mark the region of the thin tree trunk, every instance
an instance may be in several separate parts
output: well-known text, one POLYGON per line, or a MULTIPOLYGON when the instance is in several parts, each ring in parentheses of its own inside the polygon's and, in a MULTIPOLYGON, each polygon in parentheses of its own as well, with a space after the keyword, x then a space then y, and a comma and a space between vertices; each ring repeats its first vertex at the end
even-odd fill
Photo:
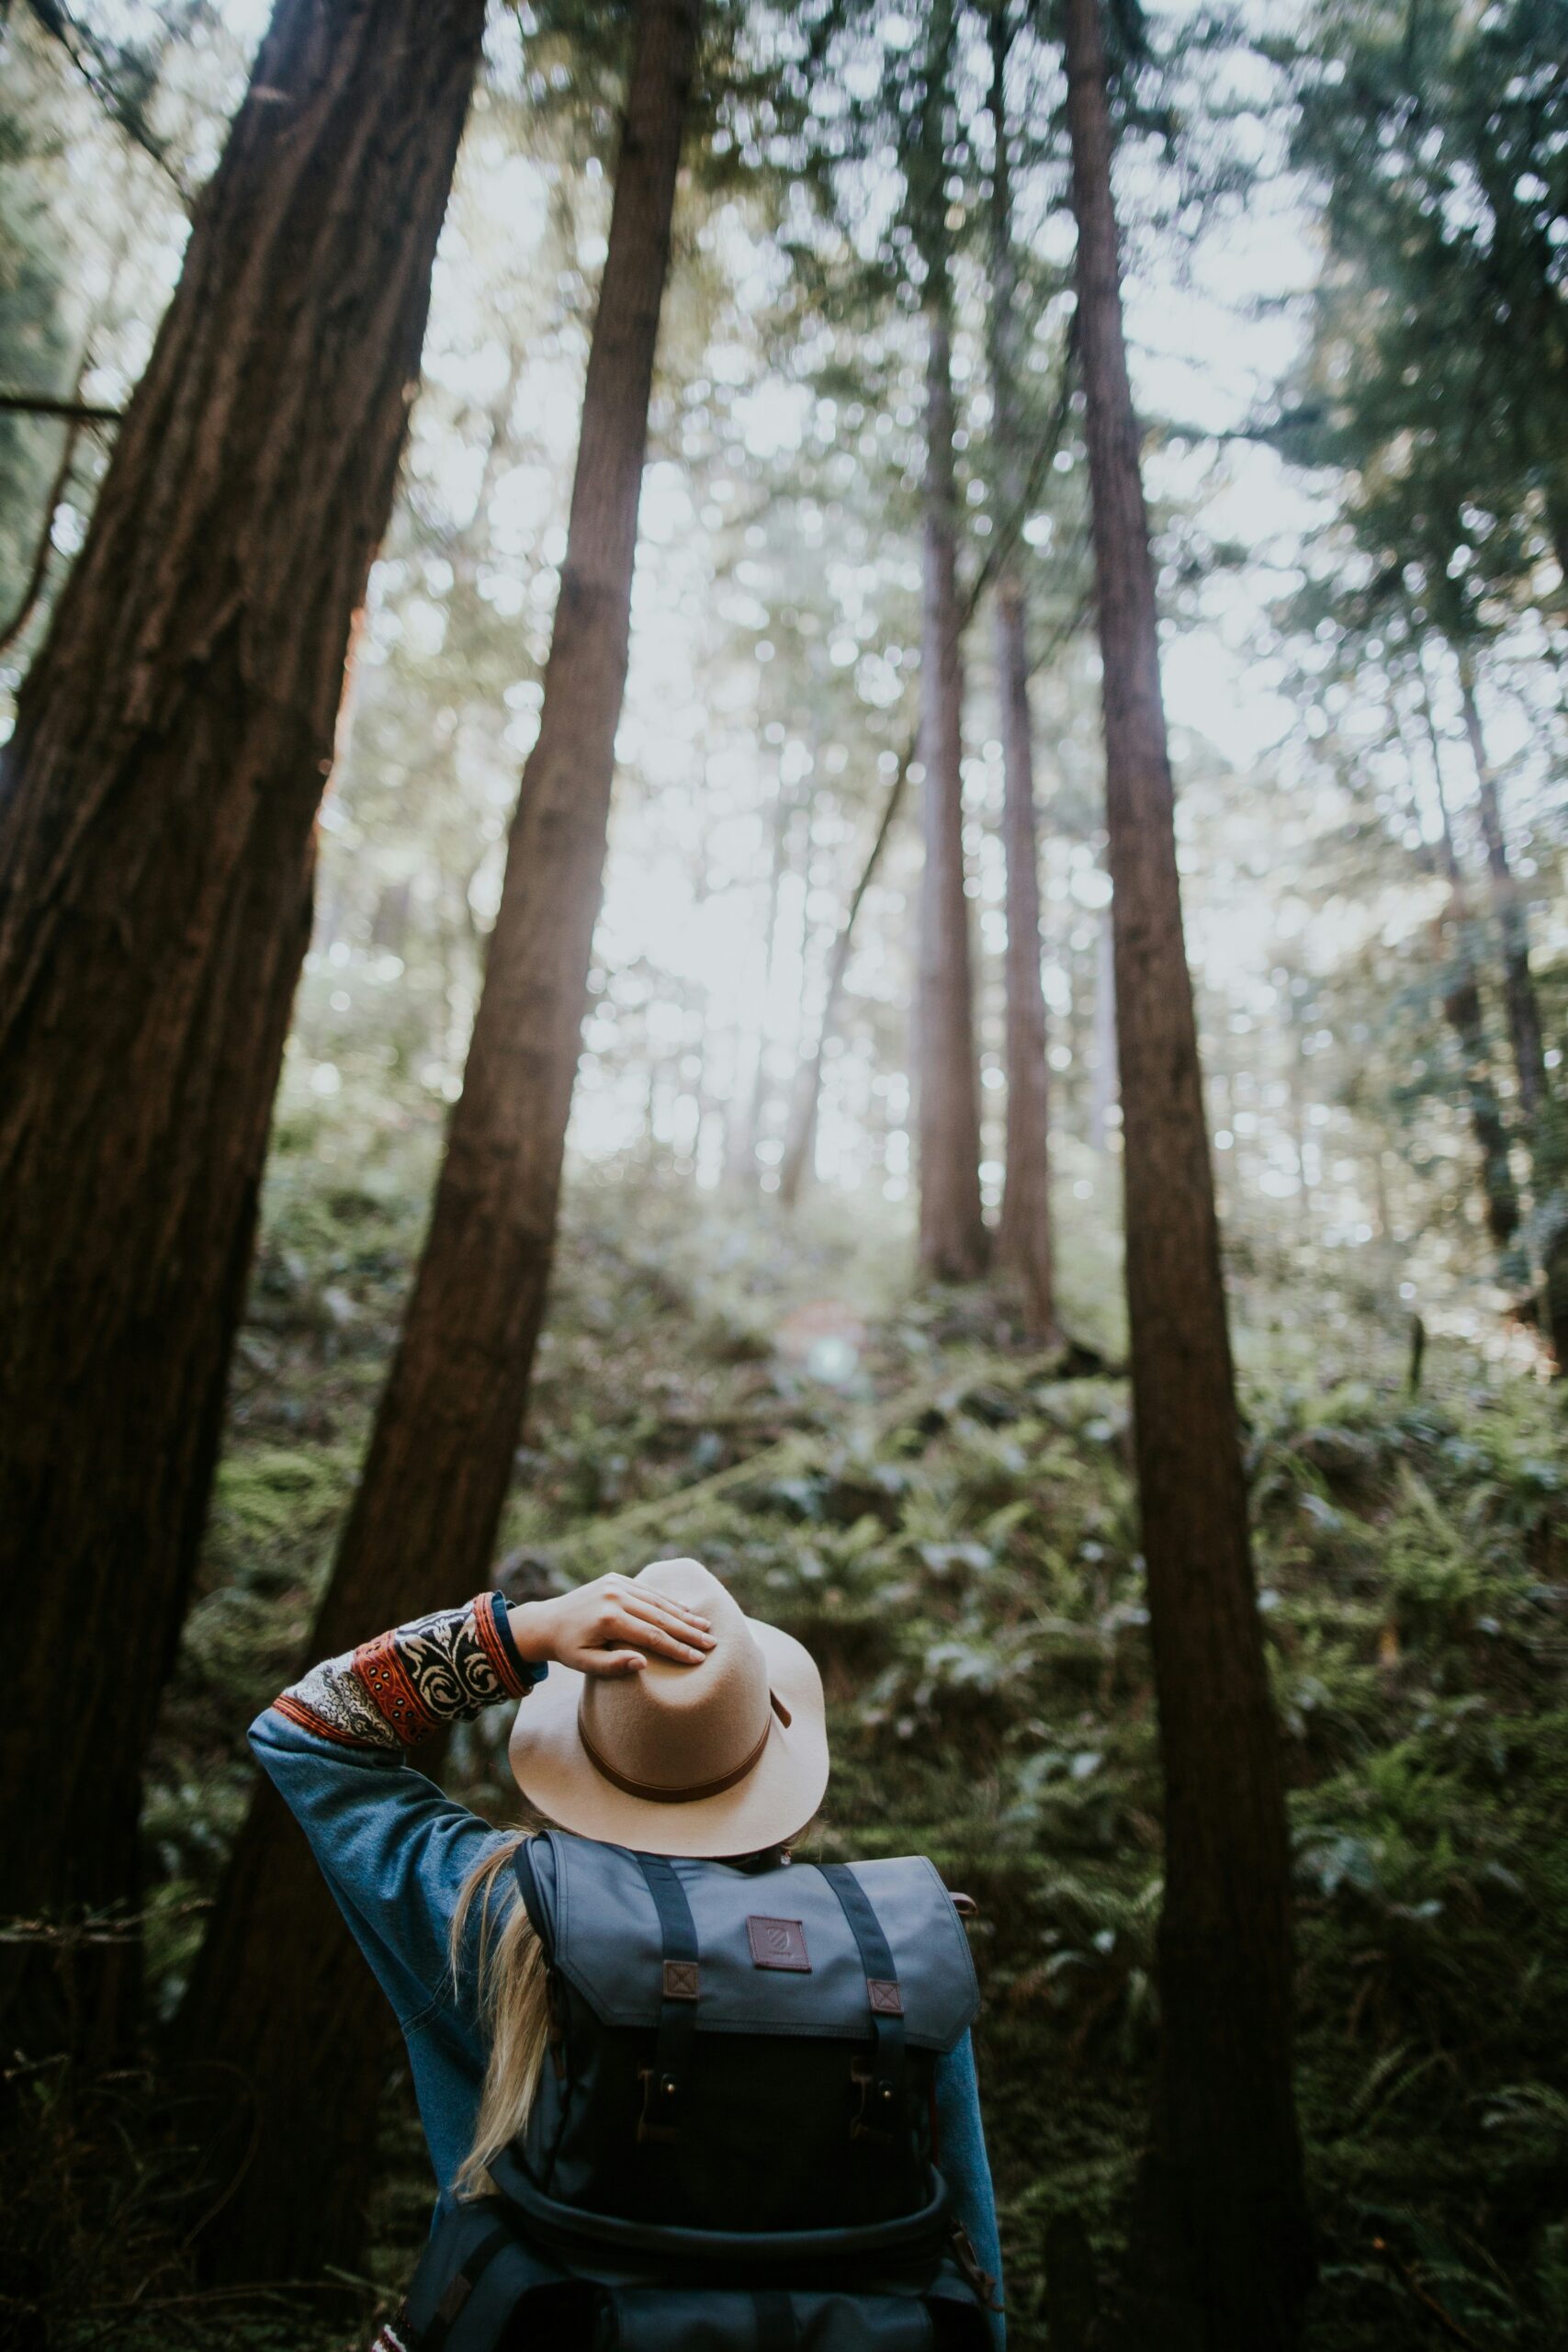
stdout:
POLYGON ((47 492, 39 529, 27 579, 12 612, 0 628, 0 655, 6 652, 24 633, 42 600, 53 552, 55 518, 71 483, 83 423, 79 417, 69 419, 58 461, 47 492))
POLYGON ((956 568, 956 495, 948 311, 944 288, 928 304, 927 439, 923 571, 924 584, 919 748, 925 859, 920 895, 916 1056, 919 1260, 924 1272, 940 1280, 969 1281, 984 1272, 988 1254, 978 1174, 980 1151, 969 912, 964 886, 961 760, 963 682, 956 568))
POLYGON ((757 1172, 757 1155, 768 1080, 769 1014, 776 952, 778 922, 792 804, 780 775, 775 789, 762 950, 762 985, 756 1058, 744 1112, 727 1156, 731 1181, 754 1185, 757 1172))
POLYGON ((1450 901, 1450 956, 1443 989, 1442 1010, 1459 1045, 1466 1103, 1481 1164, 1483 1211, 1490 1238, 1497 1252, 1502 1276, 1509 1287, 1517 1287, 1527 1272, 1518 1246, 1520 1210, 1510 1165, 1507 1131, 1492 1079, 1483 1011, 1474 967, 1464 935, 1470 924, 1461 892, 1457 884, 1450 901))
MULTIPOLYGON (((695 48, 699 0, 641 0, 606 259, 587 373, 569 532, 537 740, 525 768, 479 1005, 413 1293, 327 1594, 310 1638, 313 1654, 330 1655, 423 1608, 455 1603, 484 1583, 512 1469, 552 1258, 565 1136, 579 1051, 627 659, 631 584, 650 390, 683 119, 695 48)), ((254 2155, 220 2224, 219 2264, 229 2276, 310 2276, 326 2261, 352 2261, 362 2230, 373 2117, 387 2068, 389 2022, 297 1831, 269 1791, 259 1792, 239 1839, 181 2023, 188 2048, 235 2071, 254 2099, 254 2155)))
MULTIPOLYGON (((799 1081, 804 1098, 810 1102, 814 1133, 816 1088, 819 1087, 826 1046, 834 1032, 855 923, 903 802, 909 769, 918 757, 919 731, 901 754, 872 845, 848 904, 840 933, 829 959, 829 981, 815 1046, 799 1081)), ((1032 456, 1030 470, 1016 507, 997 521, 986 557, 961 603, 957 626, 960 638, 970 624, 986 592, 999 576, 1025 521, 1028 506, 1059 447, 1070 408, 1073 352, 1077 331, 1070 329, 1059 396, 1047 428, 1032 456)), ((1047 657, 1057 649, 1066 629, 1046 649, 1047 657)), ((784 1186, 782 1179, 778 1196, 784 1201, 784 1186)))
POLYGON ((1287 1098, 1288 1127, 1297 1163, 1298 1190, 1296 1204, 1302 1241, 1310 1241, 1314 1212, 1313 1188, 1308 1173, 1306 1153, 1307 1131, 1305 1027, 1295 989, 1291 987, 1286 1020, 1289 1058, 1284 1081, 1287 1098))
POLYGON ((30 415, 84 424, 118 424, 125 413, 112 407, 85 402, 77 399, 18 392, 0 392, 0 413, 30 415))
MULTIPOLYGON (((781 1208, 792 1212, 797 1205, 808 1174, 814 1170, 822 1076, 829 1028, 826 1006, 817 1045, 810 1056, 798 1063, 789 1102, 777 1191, 781 1208)), ((835 943, 826 989, 836 1013, 836 1001, 841 990, 842 972, 838 968, 840 949, 847 943, 842 930, 835 943)))
POLYGON ((1010 577, 998 588, 996 613, 997 663, 1001 694, 1004 775, 1003 842, 1006 865, 1005 1048, 1007 1102, 1004 1190, 997 1238, 997 1257, 1019 1277, 1028 1329, 1039 1340, 1048 1339, 1055 1325, 1049 1147, 1050 1114, 1046 1013, 1042 976, 1038 846, 1028 688, 1025 610, 1021 584, 1010 577))
POLYGON ((914 753, 911 745, 901 758, 885 801, 877 829, 852 895, 829 958, 824 1004, 814 1051, 799 1070, 791 1100, 789 1125, 781 1167, 778 1197, 785 1210, 795 1206, 815 1136, 817 1107, 827 1044, 834 1032, 860 910, 874 879, 902 802, 914 753))
POLYGON ((1539 1000, 1530 966, 1528 921, 1509 859, 1495 775, 1486 750, 1468 651, 1459 655, 1464 723, 1478 782, 1481 822, 1486 850, 1493 911, 1502 938, 1505 1001, 1521 1105, 1530 1147, 1533 1203, 1531 1234, 1542 1271, 1540 1316, 1560 1374, 1568 1370, 1568 1104, 1551 1086, 1546 1066, 1539 1000))
POLYGON ((1486 852, 1492 909, 1502 940, 1505 1002, 1521 1106, 1527 1125, 1533 1122, 1547 1091, 1540 1008, 1529 962, 1528 922, 1509 860, 1495 775, 1487 751, 1475 695, 1472 665, 1467 651, 1461 651, 1459 661, 1463 722, 1477 779, 1481 824, 1486 852))
MULTIPOLYGON (((13 1683, 0 1730, 0 1801, 28 1833, 0 1839, 0 1914, 135 1913, 141 1770, 186 1606, 217 1447, 227 1365, 247 1272, 269 1113, 310 913, 314 819, 332 757, 351 624, 390 505, 424 328, 431 268, 482 38, 484 0, 280 0, 216 174, 198 208, 180 282, 120 432, 84 547, 23 690, 0 781, 0 1558, 13 1683), (70 1738, 62 1738, 57 1669, 73 1658, 70 1738)), ((136 1940, 130 1934, 53 1974, 28 1945, 3 1948, 6 2046, 117 2042, 134 1996, 136 1940)))
MULTIPOLYGON (((995 620, 997 672, 1004 765, 1003 820, 1007 935, 1004 967, 1007 1110, 1003 1193, 996 1242, 997 1258, 1019 1281, 1027 1330, 1041 1340, 1055 1330, 1046 1013, 1041 969, 1040 903, 1025 590, 1015 542, 997 580, 995 620)), ((1006 0, 994 0, 990 26, 992 69, 989 103, 994 147, 988 338, 993 413, 992 435, 998 454, 998 520, 1022 507, 1025 475, 1017 416, 1018 275, 1012 238, 1011 187, 1005 77, 1009 43, 1006 0)))
POLYGON ((1126 1258, 1136 1458, 1165 1782, 1165 1889, 1157 1948, 1162 2027, 1151 2152, 1143 2168, 1132 2281, 1207 2352, 1264 2352, 1295 2344, 1313 2264, 1292 2089, 1290 1863, 1278 1736, 1254 1587, 1224 1295, 1190 976, 1185 956, 1148 528, 1123 339, 1106 66, 1099 0, 1066 0, 1066 33, 1080 335, 1098 585, 1123 1128, 1126 1258))
POLYGON ((1475 956, 1476 928, 1454 837, 1442 768, 1440 741, 1423 670, 1420 676, 1421 696, 1440 823, 1439 859, 1448 888, 1449 961, 1443 981, 1442 1010, 1458 1046, 1466 1104, 1479 1159, 1484 1217, 1505 1285, 1516 1289, 1528 1280, 1528 1267, 1519 1240, 1521 1212, 1511 1168, 1507 1127, 1492 1073, 1492 1059, 1475 956))
POLYGON ((1111 1109, 1118 1102, 1117 1056, 1118 1052, 1114 976, 1113 918, 1110 905, 1106 905, 1096 945, 1096 972, 1092 1031, 1094 1060, 1091 1080, 1089 1137, 1091 1148, 1100 1155, 1108 1150, 1111 1109))

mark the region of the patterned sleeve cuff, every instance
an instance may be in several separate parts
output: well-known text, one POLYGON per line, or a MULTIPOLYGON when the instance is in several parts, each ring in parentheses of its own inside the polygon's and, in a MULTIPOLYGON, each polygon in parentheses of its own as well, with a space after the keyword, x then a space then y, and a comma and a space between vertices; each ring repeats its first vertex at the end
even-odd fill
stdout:
POLYGON ((392 1749, 415 1746, 449 1723, 472 1717, 499 1700, 524 1696, 548 1670, 521 1658, 511 1634, 506 1603, 499 1593, 485 1593, 461 1609, 435 1612, 364 1643, 353 1652, 318 1666, 274 1702, 276 1710, 309 1731, 348 1745, 392 1749))

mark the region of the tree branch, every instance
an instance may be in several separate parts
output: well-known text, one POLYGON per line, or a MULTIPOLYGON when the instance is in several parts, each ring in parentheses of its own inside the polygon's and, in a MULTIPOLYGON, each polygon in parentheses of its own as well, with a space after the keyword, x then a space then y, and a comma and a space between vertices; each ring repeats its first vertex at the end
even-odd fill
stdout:
POLYGON ((71 417, 59 462, 51 483, 33 560, 21 596, 8 621, 0 629, 0 654, 6 653, 25 630, 39 605, 46 582, 53 544, 53 527, 56 513, 68 488, 83 423, 79 415, 71 417))
POLYGON ((41 416, 78 424, 117 424, 122 420, 123 410, 74 399, 17 391, 0 391, 0 413, 41 416))

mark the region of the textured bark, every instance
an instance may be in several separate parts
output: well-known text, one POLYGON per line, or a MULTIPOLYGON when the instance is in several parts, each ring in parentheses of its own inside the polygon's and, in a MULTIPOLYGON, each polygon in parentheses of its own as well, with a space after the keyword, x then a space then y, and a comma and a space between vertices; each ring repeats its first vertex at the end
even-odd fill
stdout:
MULTIPOLYGON (((641 0, 606 259, 587 373, 568 538, 537 740, 525 765, 473 1035, 414 1289, 329 1589, 310 1640, 313 1655, 331 1655, 423 1608, 457 1603, 484 1583, 512 1469, 553 1250, 565 1136, 579 1050, 627 659, 631 585, 652 372, 682 133, 696 38, 698 0, 641 0)), ((254 2102, 255 2146, 248 2172, 215 2227, 215 2265, 230 2276, 309 2276, 325 2261, 352 2261, 361 2236, 377 2092, 386 2075, 389 2033, 380 2001, 296 1830, 264 1790, 244 1824, 181 2022, 187 2047, 243 2078, 254 2102)))
MULTIPOLYGON (((212 1469, 231 1338, 245 1281, 269 1111, 310 916, 314 820, 331 760, 351 625, 390 504, 424 329, 430 273, 483 30, 484 0, 281 0, 218 169, 198 208, 181 279, 118 437, 86 539, 23 691, 0 774, 0 1559, 13 1684, 0 1728, 0 1793, 30 1834, 0 1840, 0 1913, 134 1910, 140 1770, 182 1619, 212 1469), (59 1661, 71 1657, 70 1739, 61 1736, 59 1661)), ((62 2033, 81 2047, 118 2039, 134 1981, 130 1936, 52 1973, 32 1947, 3 1947, 7 2042, 62 2033)))
POLYGON ((1478 784, 1481 823, 1486 851, 1492 910, 1501 939, 1506 1013, 1530 1155, 1533 1210, 1531 1237, 1542 1267, 1540 1315, 1560 1374, 1568 1371, 1568 1104, 1551 1089, 1546 1066, 1539 1001, 1530 965, 1528 919, 1509 860, 1496 778, 1486 749, 1469 656, 1460 653, 1462 714, 1478 784))
POLYGON ((1079 323, 1098 588, 1123 1131, 1126 1257, 1136 1457, 1165 1786, 1165 1891, 1157 1945, 1162 2030, 1150 2152, 1143 2170, 1132 2258, 1133 2340, 1193 2343, 1208 2352, 1263 2352, 1294 2344, 1313 2267, 1292 2091, 1290 1865, 1279 1744, 1254 1587, 1211 1165, 1180 907, 1151 555, 1123 337, 1104 48, 1098 0, 1066 0, 1066 24, 1079 323))
POLYGON ((1486 853, 1492 911, 1501 937, 1506 1009, 1522 1110, 1527 1123, 1534 1120, 1547 1091, 1540 1015, 1530 965, 1527 918, 1511 867, 1502 818, 1496 777, 1487 752, 1469 657, 1460 656, 1462 717, 1478 785, 1480 820, 1486 853))
POLYGON ((1046 1012, 1042 978, 1037 827, 1028 686, 1025 610, 1021 587, 1015 579, 1005 579, 997 594, 996 633, 1004 763, 1003 842, 1006 865, 1005 1043, 1007 1104, 1004 1191, 997 1238, 997 1258, 1019 1279, 1027 1327, 1037 1339, 1048 1339, 1055 1328, 1049 1145, 1050 1119, 1046 1012))
MULTIPOLYGON (((1027 610, 1021 567, 1015 550, 1003 562, 995 594, 996 662, 1004 766, 1003 842, 1006 876, 1005 1043, 1007 1112, 1003 1197, 996 1240, 997 1260, 1019 1281, 1028 1330, 1042 1340, 1055 1330, 1055 1313, 1049 1146, 1050 1114, 1045 1003, 1042 980, 1037 829, 1029 683, 1027 610)), ((1013 241, 1005 73, 1009 47, 1006 8, 997 5, 990 19, 992 74, 989 99, 993 141, 988 353, 992 396, 992 439, 998 454, 998 519, 1022 512, 1026 472, 1018 423, 1018 283, 1013 241)))
POLYGON ((988 1250, 979 1185, 979 1124, 969 915, 963 852, 961 623, 956 575, 956 503, 949 320, 944 288, 928 305, 927 426, 919 744, 924 862, 919 906, 918 994, 915 1023, 919 1259, 924 1272, 940 1280, 972 1281, 985 1271, 988 1250))

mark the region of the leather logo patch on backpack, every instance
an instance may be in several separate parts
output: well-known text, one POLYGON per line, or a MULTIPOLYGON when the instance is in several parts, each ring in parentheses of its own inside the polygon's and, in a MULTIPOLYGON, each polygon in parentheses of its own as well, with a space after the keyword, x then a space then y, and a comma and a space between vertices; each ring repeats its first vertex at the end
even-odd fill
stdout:
POLYGON ((812 1973, 802 1922, 751 1915, 747 1917, 746 1926, 753 1963, 757 1968, 802 1973, 812 1973))

